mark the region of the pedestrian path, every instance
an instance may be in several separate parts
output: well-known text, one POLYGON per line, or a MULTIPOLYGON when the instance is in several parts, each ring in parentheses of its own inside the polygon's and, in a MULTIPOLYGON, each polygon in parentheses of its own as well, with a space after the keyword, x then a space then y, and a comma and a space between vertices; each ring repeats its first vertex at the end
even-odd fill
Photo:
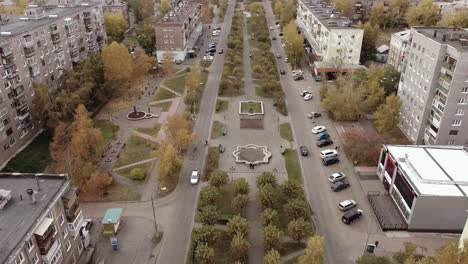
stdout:
POLYGON ((152 159, 148 159, 137 162, 130 164, 126 165, 116 168, 113 169, 113 171, 117 171, 128 168, 136 166, 142 164, 154 161, 155 160, 157 159, 155 158, 150 158, 152 159))
POLYGON ((173 90, 162 84, 161 85, 160 83, 159 88, 162 88, 171 92, 177 95, 178 96, 182 96, 181 94, 173 90))
POLYGON ((304 249, 302 250, 296 251, 285 256, 281 258, 281 262, 284 263, 285 263, 290 260, 303 255, 305 254, 305 250, 304 249))
POLYGON ((149 140, 156 143, 160 143, 159 137, 157 138, 154 137, 141 132, 135 130, 134 132, 133 130, 133 134, 145 139, 149 140))

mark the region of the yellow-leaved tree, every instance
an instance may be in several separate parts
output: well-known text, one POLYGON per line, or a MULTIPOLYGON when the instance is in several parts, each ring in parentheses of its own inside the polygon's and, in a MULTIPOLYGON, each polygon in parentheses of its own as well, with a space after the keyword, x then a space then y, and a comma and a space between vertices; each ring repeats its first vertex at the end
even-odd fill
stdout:
POLYGON ((190 115, 174 114, 168 118, 164 126, 164 130, 166 138, 171 145, 176 149, 177 153, 181 153, 182 151, 186 149, 193 143, 197 136, 193 132, 192 123, 190 119, 190 115))
POLYGON ((300 59, 302 58, 304 51, 303 45, 304 43, 304 39, 302 34, 299 34, 294 21, 291 20, 283 29, 284 37, 285 48, 288 54, 290 60, 293 67, 298 67, 300 64, 300 59))
POLYGON ((132 59, 130 54, 127 48, 122 44, 116 42, 112 42, 112 43, 104 48, 102 52, 102 56, 104 67, 104 75, 106 80, 113 82, 120 85, 123 84, 127 84, 131 77, 133 72, 133 68, 132 59))

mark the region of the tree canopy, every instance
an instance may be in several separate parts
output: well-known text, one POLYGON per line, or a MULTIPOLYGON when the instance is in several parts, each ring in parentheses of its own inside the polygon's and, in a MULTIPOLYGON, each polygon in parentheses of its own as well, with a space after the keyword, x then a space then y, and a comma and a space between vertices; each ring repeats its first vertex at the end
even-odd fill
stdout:
POLYGON ((415 6, 411 6, 408 10, 406 14, 406 20, 409 26, 432 26, 436 25, 439 19, 438 13, 439 9, 438 5, 434 4, 433 0, 422 0, 415 6))
POLYGON ((304 53, 304 47, 303 49, 304 42, 304 38, 302 34, 299 34, 295 24, 293 20, 283 28, 285 48, 287 52, 289 58, 294 68, 300 66, 301 60, 304 53))
POLYGON ((104 75, 106 80, 111 81, 118 83, 127 83, 130 79, 132 75, 133 71, 132 59, 128 50, 125 46, 114 41, 109 45, 104 48, 102 52, 102 57, 104 65, 104 75))
POLYGON ((127 23, 124 18, 121 14, 111 13, 105 13, 104 16, 104 21, 107 35, 109 38, 109 42, 114 42, 112 41, 121 42, 125 38, 124 34, 126 29, 127 29, 127 23))

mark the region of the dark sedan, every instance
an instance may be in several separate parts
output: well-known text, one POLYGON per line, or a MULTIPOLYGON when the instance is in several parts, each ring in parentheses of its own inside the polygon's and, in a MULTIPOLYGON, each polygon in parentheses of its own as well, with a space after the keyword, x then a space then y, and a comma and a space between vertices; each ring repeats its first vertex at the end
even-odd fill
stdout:
POLYGON ((318 147, 322 147, 332 145, 333 143, 333 141, 332 140, 328 138, 329 139, 323 139, 316 142, 316 144, 318 147))
POLYGON ((331 190, 335 192, 337 192, 347 188, 350 186, 349 182, 345 180, 341 180, 336 182, 331 185, 331 190))
POLYGON ((302 156, 308 156, 308 150, 306 146, 300 146, 300 151, 302 156))

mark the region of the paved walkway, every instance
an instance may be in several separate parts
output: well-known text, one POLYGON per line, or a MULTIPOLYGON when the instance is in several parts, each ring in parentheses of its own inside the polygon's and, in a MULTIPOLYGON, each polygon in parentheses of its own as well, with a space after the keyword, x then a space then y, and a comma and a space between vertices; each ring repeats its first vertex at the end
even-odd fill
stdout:
POLYGON ((157 159, 153 158, 152 159, 148 159, 137 162, 130 164, 126 165, 116 168, 113 169, 113 171, 116 171, 132 167, 142 164, 154 161, 155 160, 157 159))

